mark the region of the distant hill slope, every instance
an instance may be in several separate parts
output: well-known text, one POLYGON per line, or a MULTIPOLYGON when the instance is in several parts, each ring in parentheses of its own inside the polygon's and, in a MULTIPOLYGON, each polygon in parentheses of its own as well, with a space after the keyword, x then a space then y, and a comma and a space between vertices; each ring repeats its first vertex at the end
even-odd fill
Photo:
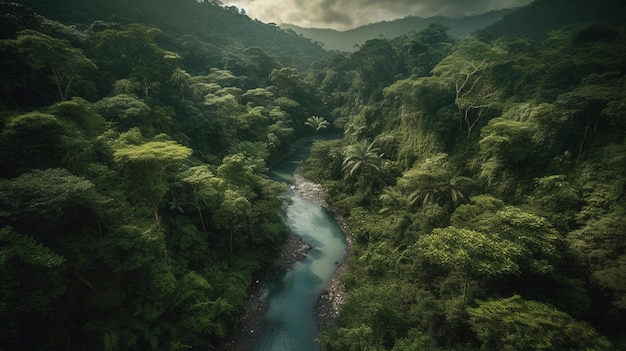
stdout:
POLYGON ((462 38, 479 29, 495 23, 506 15, 512 13, 514 9, 503 9, 505 10, 491 11, 483 14, 470 16, 459 18, 453 18, 441 16, 437 16, 425 18, 413 16, 409 16, 401 19, 390 21, 385 21, 371 24, 345 31, 339 31, 330 29, 308 28, 304 28, 289 24, 281 24, 280 28, 291 29, 305 37, 324 44, 325 50, 355 51, 355 45, 362 45, 366 40, 377 38, 381 36, 388 38, 393 38, 413 31, 418 32, 433 23, 437 23, 442 24, 450 28, 449 34, 457 38, 462 38))
POLYGON ((478 31, 477 34, 481 39, 489 41, 502 37, 520 38, 524 37, 537 40, 543 40, 550 31, 569 25, 582 22, 589 22, 593 21, 613 23, 619 25, 626 23, 626 2, 622 0, 538 0, 505 16, 498 21, 478 31))
POLYGON ((242 48, 257 47, 279 59, 282 64, 304 69, 327 53, 320 46, 290 31, 286 31, 273 25, 262 23, 239 13, 236 7, 220 7, 217 1, 205 1, 201 3, 195 0, 16 0, 13 1, 28 6, 41 15, 64 24, 73 24, 79 27, 87 27, 96 20, 119 22, 139 22, 165 30, 168 34, 181 36, 187 34, 191 34, 202 40, 213 44, 221 48, 236 47, 242 48))

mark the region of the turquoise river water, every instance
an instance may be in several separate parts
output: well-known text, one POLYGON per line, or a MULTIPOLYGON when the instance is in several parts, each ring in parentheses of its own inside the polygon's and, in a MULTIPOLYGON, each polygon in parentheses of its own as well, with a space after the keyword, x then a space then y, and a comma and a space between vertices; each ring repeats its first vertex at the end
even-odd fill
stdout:
MULTIPOLYGON (((268 305, 262 334, 253 343, 251 351, 309 351, 320 350, 316 340, 319 332, 314 313, 315 302, 326 282, 330 279, 345 255, 346 245, 345 236, 330 213, 320 205, 305 199, 290 188, 284 193, 290 200, 286 209, 285 222, 294 233, 302 237, 312 248, 304 259, 293 264, 287 271, 268 280, 262 288, 262 298, 267 300, 268 305)), ((274 167, 272 177, 276 180, 291 183, 293 172, 308 153, 310 145, 302 145, 289 157, 274 167)))

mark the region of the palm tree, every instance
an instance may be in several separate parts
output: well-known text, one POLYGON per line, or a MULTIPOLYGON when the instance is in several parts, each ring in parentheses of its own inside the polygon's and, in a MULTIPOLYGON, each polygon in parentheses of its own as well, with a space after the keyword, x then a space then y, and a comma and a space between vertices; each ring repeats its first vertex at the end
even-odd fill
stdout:
POLYGON ((408 197, 409 203, 412 205, 419 204, 423 206, 428 204, 435 203, 442 205, 451 205, 455 207, 465 202, 469 199, 468 192, 474 184, 473 179, 455 174, 455 170, 447 159, 447 154, 443 153, 434 156, 426 160, 421 164, 405 173, 399 183, 400 187, 412 191, 408 197))
POLYGON ((113 90, 115 94, 130 94, 135 90, 136 86, 134 82, 129 79, 122 79, 115 81, 113 85, 113 90))
POLYGON ((344 157, 342 171, 346 173, 346 177, 353 177, 370 169, 378 173, 380 172, 383 160, 383 154, 379 153, 379 149, 374 147, 374 142, 370 143, 366 140, 362 140, 349 146, 344 151, 344 157))
POLYGON ((327 128, 330 124, 325 118, 317 116, 312 116, 308 118, 307 119, 307 120, 304 124, 313 128, 314 132, 317 133, 321 130, 327 128))
POLYGON ((468 199, 467 191, 474 183, 472 179, 468 177, 458 176, 452 176, 447 173, 431 174, 420 173, 413 174, 415 183, 414 182, 415 190, 409 196, 409 201, 411 205, 418 203, 422 205, 426 205, 430 203, 437 203, 442 205, 451 204, 455 207, 467 201, 468 199))
POLYGON ((380 213, 387 213, 391 211, 395 211, 410 208, 410 202, 408 196, 404 193, 400 191, 395 187, 385 187, 383 191, 379 198, 383 206, 379 212, 380 213))
POLYGON ((185 92, 190 90, 190 80, 191 76, 184 70, 178 67, 176 67, 170 77, 170 82, 178 89, 182 100, 185 101, 185 92))

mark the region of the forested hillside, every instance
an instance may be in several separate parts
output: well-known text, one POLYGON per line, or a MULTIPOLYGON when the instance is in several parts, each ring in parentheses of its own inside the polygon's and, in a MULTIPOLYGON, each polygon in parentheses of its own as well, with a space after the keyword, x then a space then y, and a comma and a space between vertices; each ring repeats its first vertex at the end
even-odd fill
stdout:
POLYGON ((544 0, 533 2, 527 6, 507 15, 501 20, 479 31, 478 36, 484 40, 491 40, 503 37, 518 38, 528 38, 536 40, 544 40, 549 31, 558 29, 565 26, 583 22, 601 22, 619 25, 623 22, 626 15, 626 9, 622 0, 544 0))
POLYGON ((465 38, 478 29, 483 28, 496 22, 506 15, 514 11, 513 9, 504 9, 458 18, 439 16, 426 17, 410 16, 396 20, 373 23, 343 31, 320 28, 304 28, 289 24, 280 24, 281 28, 291 29, 307 38, 323 44, 324 49, 351 52, 355 51, 368 40, 382 37, 390 39, 399 36, 420 31, 432 24, 439 24, 448 27, 450 36, 460 39, 465 38))
POLYGON ((0 258, 0 350, 152 350, 214 349, 221 341, 246 306, 251 275, 270 261, 289 233, 280 218, 283 185, 267 179, 267 166, 286 154, 296 140, 310 134, 305 122, 312 115, 329 117, 315 88, 303 80, 298 70, 280 61, 283 56, 305 65, 324 52, 307 40, 210 3, 160 1, 171 8, 156 9, 151 2, 136 2, 137 7, 110 2, 71 7, 69 2, 38 3, 52 17, 72 19, 73 26, 48 19, 17 3, 0 3, 2 29, 0 43, 0 258), (222 27, 209 25, 187 32, 197 20, 207 20, 222 18, 222 27), (176 2, 176 9, 194 8, 197 13, 186 18, 170 10, 176 2), (131 16, 130 10, 149 16, 163 10, 148 23, 131 16), (238 30, 265 37, 254 46, 255 39, 238 34, 238 30), (107 5, 130 12, 110 17, 107 5), (87 18, 95 20, 89 24, 77 23, 87 18), (212 30, 219 40, 212 40, 212 30))
MULTIPOLYGON (((579 22, 579 11, 563 12, 565 24, 537 38, 527 34, 455 39, 444 25, 434 24, 418 32, 389 39, 369 40, 353 53, 327 53, 307 39, 251 19, 214 1, 21 1, 33 7, 0 2, 0 350, 216 350, 244 311, 252 274, 268 264, 288 235, 280 214, 283 186, 267 178, 268 167, 288 153, 293 143, 329 123, 343 132, 343 138, 316 142, 305 164, 306 176, 325 185, 328 200, 346 218, 354 239, 342 281, 348 295, 336 322, 319 336, 323 350, 626 350, 626 92, 626 29, 622 11, 608 16, 622 20, 579 22)), ((522 9, 525 16, 542 17, 542 9, 555 0, 540 0, 522 9)))
POLYGON ((204 67, 198 67, 192 62, 185 62, 189 69, 204 69, 220 65, 218 60, 239 54, 237 52, 250 47, 260 47, 268 54, 277 59, 283 64, 304 70, 313 62, 324 56, 324 52, 320 46, 290 31, 284 31, 273 25, 265 24, 248 17, 234 6, 222 7, 220 0, 207 0, 203 1, 189 0, 174 1, 168 0, 95 0, 91 1, 73 0, 20 0, 15 2, 31 7, 44 17, 83 29, 93 26, 101 26, 111 22, 129 24, 138 22, 150 27, 158 28, 175 43, 160 42, 168 49, 173 49, 170 45, 174 44, 176 49, 182 51, 194 51, 191 58, 207 57, 203 61, 204 67), (217 53, 226 50, 221 56, 217 53))
MULTIPOLYGON (((528 37, 452 40, 442 27, 431 27, 412 37, 370 40, 351 56, 334 56, 316 78, 337 125, 345 130, 343 139, 317 143, 305 165, 305 175, 326 184, 328 198, 348 220, 355 241, 342 280, 348 295, 337 322, 320 336, 323 350, 626 350, 626 275, 626 33, 623 21, 579 23, 556 29, 537 42, 528 37)), ((551 1, 539 1, 530 6, 540 8, 551 1)), ((546 15, 526 11, 527 16, 546 15)))

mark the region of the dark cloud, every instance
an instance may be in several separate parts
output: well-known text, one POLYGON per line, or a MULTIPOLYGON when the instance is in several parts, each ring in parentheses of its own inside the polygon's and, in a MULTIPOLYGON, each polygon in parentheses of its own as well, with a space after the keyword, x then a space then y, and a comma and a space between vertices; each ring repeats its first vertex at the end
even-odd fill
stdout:
POLYGON ((324 27, 340 29, 348 29, 369 23, 405 17, 411 15, 425 17, 440 15, 455 17, 481 13, 492 10, 526 5, 533 0, 224 0, 224 4, 233 5, 245 9, 248 15, 266 22, 289 23, 307 27, 324 27))

